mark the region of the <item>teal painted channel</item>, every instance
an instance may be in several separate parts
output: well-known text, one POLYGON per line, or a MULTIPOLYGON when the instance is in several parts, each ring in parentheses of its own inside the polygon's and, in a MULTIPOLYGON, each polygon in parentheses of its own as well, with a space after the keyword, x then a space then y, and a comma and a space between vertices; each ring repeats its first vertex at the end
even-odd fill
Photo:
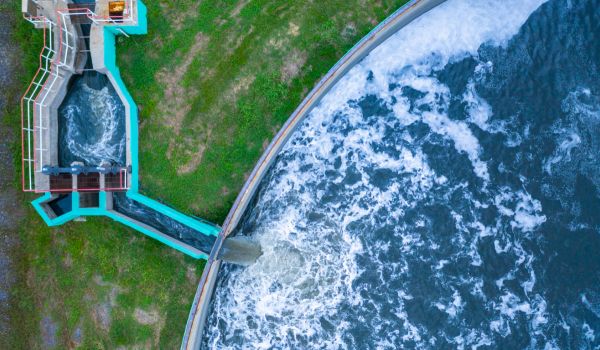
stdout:
MULTIPOLYGON (((137 106, 122 80, 116 61, 116 36, 125 33, 129 35, 139 35, 147 33, 147 9, 142 1, 138 1, 138 24, 134 26, 118 26, 104 27, 104 64, 128 105, 130 122, 130 130, 131 168, 132 172, 130 188, 127 192, 127 197, 171 218, 176 221, 193 229, 204 235, 217 236, 220 231, 219 227, 201 219, 195 219, 155 200, 149 198, 139 193, 139 162, 138 151, 139 143, 138 120, 138 111, 137 106)), ((53 199, 50 191, 31 203, 48 226, 57 226, 82 216, 106 216, 136 230, 194 258, 201 259, 206 259, 207 255, 191 250, 184 244, 178 244, 176 240, 170 240, 140 225, 136 222, 129 220, 124 216, 107 209, 107 193, 102 191, 99 194, 99 208, 79 208, 79 202, 80 196, 79 192, 72 192, 72 206, 71 210, 55 218, 51 218, 42 206, 53 199)))

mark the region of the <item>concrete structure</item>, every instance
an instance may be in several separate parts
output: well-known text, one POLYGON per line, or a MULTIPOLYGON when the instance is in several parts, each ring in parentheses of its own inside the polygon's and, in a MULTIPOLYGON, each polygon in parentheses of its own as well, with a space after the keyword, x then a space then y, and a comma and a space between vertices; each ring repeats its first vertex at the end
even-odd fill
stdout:
POLYGON ((395 12, 381 23, 362 39, 327 73, 293 113, 272 141, 260 159, 243 187, 227 217, 222 229, 205 266, 190 313, 182 343, 181 349, 193 350, 200 348, 204 328, 221 263, 220 254, 224 240, 234 232, 248 205, 254 197, 261 181, 276 157, 290 136, 301 122, 338 81, 353 67, 377 46, 399 30, 423 14, 446 0, 412 0, 395 12))
POLYGON ((107 216, 195 258, 207 258, 208 252, 183 241, 175 236, 117 211, 113 204, 113 197, 116 192, 125 192, 127 199, 139 207, 178 223, 197 232, 201 236, 215 237, 221 229, 217 226, 199 219, 190 217, 139 193, 138 134, 138 109, 121 78, 116 63, 115 36, 122 35, 146 34, 147 30, 146 8, 141 0, 126 0, 122 13, 109 13, 110 0, 101 0, 84 5, 74 3, 70 0, 22 0, 23 17, 45 32, 44 47, 40 55, 40 67, 22 101, 23 181, 23 190, 45 194, 33 202, 34 207, 49 226, 54 226, 87 216, 107 216), (114 88, 125 108, 125 125, 126 165, 119 167, 107 167, 101 164, 83 167, 72 164, 70 168, 58 164, 58 109, 65 97, 71 78, 87 70, 92 70, 105 75, 114 88), (89 36, 83 35, 83 25, 89 26, 89 36))
MULTIPOLYGON (((92 58, 94 69, 111 77, 104 64, 104 33, 110 29, 118 31, 118 34, 126 34, 125 28, 132 30, 146 28, 145 17, 138 21, 138 0, 127 1, 126 14, 111 17, 105 15, 108 7, 108 1, 99 1, 95 4, 79 5, 67 0, 46 1, 40 0, 22 0, 22 10, 25 18, 31 22, 38 28, 43 28, 45 32, 44 48, 40 56, 40 68, 22 101, 23 121, 23 190, 40 193, 47 192, 63 192, 68 191, 70 183, 76 185, 77 181, 68 180, 68 172, 57 176, 42 172, 43 167, 58 167, 58 108, 67 94, 67 87, 73 75, 82 73, 89 57, 92 58), (89 38, 84 36, 80 27, 84 24, 90 25, 92 34, 89 38), (85 43, 89 39, 89 46, 85 43)), ((127 189, 131 179, 131 173, 123 169, 123 178, 118 189, 127 189)), ((110 79, 124 102, 126 101, 114 79, 110 79)), ((127 164, 133 163, 129 146, 127 147, 127 164)), ((100 190, 101 188, 83 188, 80 190, 100 190)), ((102 178, 101 183, 107 183, 102 178)), ((100 178, 106 177, 101 173, 100 178)))

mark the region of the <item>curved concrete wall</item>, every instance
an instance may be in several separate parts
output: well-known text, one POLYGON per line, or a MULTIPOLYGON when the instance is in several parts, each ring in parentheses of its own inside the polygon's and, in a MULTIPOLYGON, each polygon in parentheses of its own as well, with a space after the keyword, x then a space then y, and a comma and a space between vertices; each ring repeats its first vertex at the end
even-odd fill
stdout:
POLYGON ((181 347, 181 349, 200 349, 202 335, 221 262, 218 258, 224 239, 234 231, 246 209, 254 196, 261 181, 273 162, 275 158, 291 135, 312 109, 348 71, 358 63, 376 47, 396 32, 423 14, 446 0, 412 0, 403 6, 381 23, 355 45, 320 81, 288 119, 259 160, 235 201, 226 219, 222 229, 207 262, 192 305, 181 347))

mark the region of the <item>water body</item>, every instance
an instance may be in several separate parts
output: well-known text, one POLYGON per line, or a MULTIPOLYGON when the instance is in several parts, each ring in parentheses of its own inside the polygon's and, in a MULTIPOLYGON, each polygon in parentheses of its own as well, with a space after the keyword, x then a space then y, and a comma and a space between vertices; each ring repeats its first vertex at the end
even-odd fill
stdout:
POLYGON ((87 166, 97 166, 105 162, 118 166, 125 166, 126 161, 125 114, 125 108, 113 86, 106 75, 93 71, 86 71, 84 74, 72 77, 67 95, 58 110, 59 134, 59 166, 69 167, 73 161, 82 162, 87 166))
POLYGON ((239 231, 260 241, 264 253, 254 265, 246 268, 225 264, 219 279, 204 338, 206 347, 224 349, 310 348, 327 349, 469 348, 518 349, 591 349, 600 346, 600 97, 600 0, 535 0, 450 0, 394 35, 374 51, 337 84, 292 137, 263 182, 255 204, 246 214, 239 231))
POLYGON ((205 253, 209 254, 217 237, 205 235, 173 219, 168 216, 150 208, 142 204, 127 197, 124 192, 115 192, 113 195, 113 204, 116 211, 136 220, 152 227, 160 232, 196 248, 205 253))

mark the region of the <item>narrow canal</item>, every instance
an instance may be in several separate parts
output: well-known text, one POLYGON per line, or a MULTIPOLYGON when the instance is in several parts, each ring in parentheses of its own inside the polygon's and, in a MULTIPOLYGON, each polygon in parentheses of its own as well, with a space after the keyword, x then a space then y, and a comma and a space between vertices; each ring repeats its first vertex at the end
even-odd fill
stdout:
POLYGON ((183 224, 156 210, 148 207, 127 197, 125 192, 114 192, 113 199, 114 210, 128 217, 143 223, 167 235, 204 252, 210 252, 215 241, 216 237, 212 235, 206 235, 188 226, 183 224))
POLYGON ((537 0, 450 0, 398 32, 375 50, 337 84, 292 137, 265 178, 254 204, 245 215, 238 234, 251 236, 262 244, 263 255, 250 267, 223 264, 204 337, 205 347, 222 349, 261 348, 377 349, 418 348, 593 348, 600 345, 600 75, 600 0, 537 0))

